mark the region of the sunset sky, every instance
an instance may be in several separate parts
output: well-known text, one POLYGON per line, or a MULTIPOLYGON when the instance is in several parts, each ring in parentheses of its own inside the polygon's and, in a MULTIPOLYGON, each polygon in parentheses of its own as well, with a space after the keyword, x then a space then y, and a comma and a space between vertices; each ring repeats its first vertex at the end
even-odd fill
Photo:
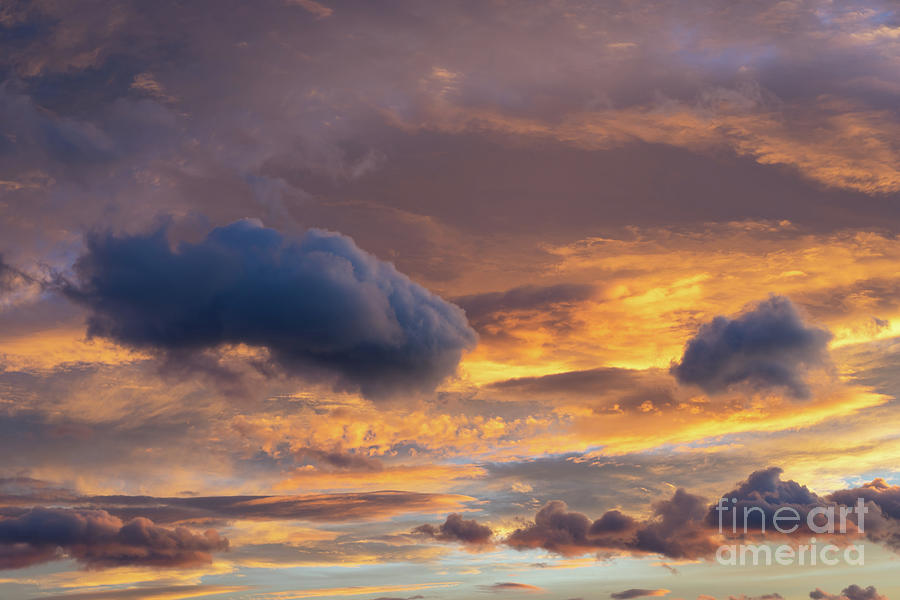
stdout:
POLYGON ((900 22, 897 2, 818 0, 563 1, 287 0, 0 0, 0 599, 108 599, 593 600, 900 600, 900 22), (717 548, 740 541, 800 548, 813 530, 780 535, 770 527, 777 509, 849 508, 866 506, 866 526, 817 536, 820 544, 864 547, 866 564, 727 565, 717 559, 717 548), (715 505, 723 497, 763 514, 739 539, 717 530, 715 505))

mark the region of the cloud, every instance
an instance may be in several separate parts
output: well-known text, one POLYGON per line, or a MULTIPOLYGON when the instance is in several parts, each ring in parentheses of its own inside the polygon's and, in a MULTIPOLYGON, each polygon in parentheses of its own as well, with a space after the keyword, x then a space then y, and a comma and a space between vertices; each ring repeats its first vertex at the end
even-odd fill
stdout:
POLYGON ((867 538, 873 541, 884 544, 896 551, 900 551, 900 486, 889 485, 880 477, 860 487, 836 491, 829 495, 828 499, 839 504, 855 507, 861 498, 868 509, 865 519, 865 533, 867 538))
POLYGON ((587 534, 592 522, 585 515, 575 512, 569 512, 566 504, 562 501, 555 500, 549 502, 542 507, 535 516, 534 522, 513 532, 505 542, 515 548, 522 549, 539 547, 562 554, 580 554, 593 545, 587 538, 587 534))
POLYGON ((301 7, 305 10, 312 14, 317 18, 325 18, 330 16, 334 13, 333 9, 313 0, 288 0, 288 4, 293 4, 301 7))
POLYGON ((886 484, 883 478, 878 478, 859 487, 837 491, 832 493, 829 498, 841 504, 854 505, 859 497, 867 501, 873 502, 879 506, 884 515, 893 518, 900 519, 900 486, 886 484))
POLYGON ((490 527, 480 524, 474 520, 464 520, 458 513, 452 513, 446 518, 445 522, 437 527, 427 524, 416 527, 413 531, 417 533, 421 533, 440 541, 455 541, 471 545, 483 545, 488 544, 493 533, 490 527))
POLYGON ((840 594, 830 594, 818 588, 808 594, 814 600, 887 600, 887 597, 879 593, 874 586, 870 586, 863 588, 855 584, 853 584, 844 589, 840 594))
POLYGON ((4 261, 2 255, 0 255, 0 294, 8 292, 15 288, 19 282, 21 277, 20 273, 4 261))
POLYGON ((828 331, 805 325, 791 302, 787 298, 774 295, 735 318, 720 316, 701 326, 698 332, 687 344, 680 362, 672 366, 671 371, 680 383, 697 385, 709 393, 723 392, 732 384, 747 383, 761 388, 781 387, 797 398, 808 398, 809 389, 803 378, 806 368, 821 367, 828 365, 827 345, 832 336, 828 331))
POLYGON ((535 516, 534 522, 514 531, 504 542, 516 549, 541 548, 567 556, 577 555, 604 550, 622 550, 642 554, 658 554, 674 558, 695 558, 708 555, 715 550, 714 531, 704 522, 708 504, 701 498, 678 488, 670 499, 653 504, 653 514, 643 522, 615 510, 608 511, 592 522, 585 514, 570 511, 563 501, 549 501, 535 516))
POLYGON ((292 453, 298 460, 299 464, 309 464, 310 460, 320 467, 340 471, 382 471, 385 467, 380 460, 355 453, 344 452, 336 450, 329 451, 316 448, 305 447, 296 449, 292 453))
POLYGON ((811 113, 804 119, 785 119, 775 96, 752 84, 730 88, 711 86, 697 90, 696 102, 660 97, 653 102, 620 108, 607 107, 588 111, 572 110, 556 121, 516 116, 495 108, 471 107, 442 101, 423 101, 419 119, 397 119, 398 125, 411 129, 424 128, 455 134, 477 131, 490 131, 521 139, 551 140, 585 150, 620 148, 639 141, 649 144, 663 144, 709 154, 724 147, 741 156, 749 157, 762 165, 785 165, 819 184, 872 194, 890 194, 900 189, 900 173, 895 166, 897 151, 886 139, 900 129, 888 113, 851 102, 841 102, 827 97, 813 102, 783 104, 791 112, 802 106, 811 113), (849 148, 849 144, 865 144, 868 153, 849 148), (892 133, 885 137, 878 127, 888 127, 892 133), (819 130, 809 128, 814 122, 819 130))
POLYGON ((46 486, 38 486, 27 479, 23 488, 0 496, 4 506, 0 506, 0 515, 14 508, 18 515, 24 509, 16 508, 36 501, 100 510, 122 520, 130 520, 144 515, 159 523, 196 522, 238 519, 261 520, 299 520, 321 522, 369 521, 388 519, 399 514, 440 512, 457 507, 473 498, 468 496, 397 491, 380 491, 365 493, 342 493, 287 496, 204 496, 170 497, 114 495, 108 496, 93 496, 77 495, 68 490, 46 486))
POLYGON ((184 527, 169 529, 156 525, 149 519, 138 517, 125 522, 103 510, 80 510, 65 508, 44 508, 36 507, 15 516, 0 519, 0 568, 19 568, 60 558, 59 550, 92 568, 126 565, 147 565, 163 567, 181 567, 210 563, 212 553, 228 549, 228 541, 212 529, 199 535, 184 527))
POLYGON ((42 596, 43 600, 141 600, 149 598, 159 598, 163 600, 177 600, 204 596, 247 591, 253 588, 247 586, 207 585, 170 585, 168 586, 144 586, 133 589, 114 589, 98 591, 79 592, 48 596, 42 596))
POLYGON ((111 234, 89 236, 87 252, 76 263, 78 282, 65 287, 68 297, 89 308, 88 333, 135 348, 158 350, 171 356, 237 344, 267 348, 273 362, 289 373, 306 374, 313 370, 336 374, 343 383, 358 387, 369 397, 382 397, 393 392, 430 390, 454 372, 464 350, 474 347, 476 337, 460 309, 423 288, 388 264, 359 249, 348 236, 312 229, 299 238, 289 238, 250 219, 215 229, 200 243, 182 243, 173 252, 162 229, 146 235, 116 237, 111 234))
POLYGON ((641 370, 611 367, 602 367, 591 369, 554 373, 549 375, 520 377, 487 383, 484 388, 491 391, 518 397, 522 396, 559 398, 567 400, 582 399, 597 414, 623 413, 627 412, 638 413, 651 410, 674 409, 690 401, 669 374, 660 369, 641 370))
POLYGON ((743 528, 743 515, 747 516, 747 529, 772 531, 774 527, 773 518, 775 511, 782 507, 792 507, 804 518, 813 507, 825 505, 825 501, 807 488, 792 480, 781 480, 783 470, 779 467, 771 467, 766 469, 755 471, 734 489, 722 495, 725 500, 722 511, 716 511, 715 507, 711 507, 708 514, 708 523, 718 526, 720 515, 724 524, 732 524, 732 511, 738 511, 738 526, 743 528))
POLYGON ((596 292, 596 286, 588 284, 572 283, 545 286, 527 285, 521 286, 502 292, 493 292, 471 295, 455 298, 454 301, 464 309, 469 319, 474 323, 486 321, 493 313, 502 312, 541 309, 555 304, 575 302, 580 302, 590 299, 596 292))
POLYGON ((552 393, 563 394, 596 394, 609 388, 616 388, 633 387, 639 385, 644 371, 610 367, 599 368, 577 371, 571 371, 540 376, 522 377, 493 382, 485 386, 489 389, 493 389, 520 393, 543 394, 552 393))
POLYGON ((663 596, 670 593, 670 590, 664 589, 650 589, 633 588, 618 592, 610 593, 610 597, 616 600, 630 600, 634 598, 653 596, 663 596))
POLYGON ((367 585, 327 588, 307 589, 257 594, 258 600, 291 600, 303 598, 346 596, 355 596, 367 594, 389 593, 406 591, 427 590, 459 586, 461 582, 435 582, 431 583, 415 583, 395 585, 367 585))
POLYGON ((515 591, 528 592, 541 592, 546 591, 542 588, 537 586, 526 584, 511 582, 500 582, 490 585, 482 585, 478 586, 479 591, 496 593, 497 592, 515 591))
MULTIPOLYGON (((782 507, 790 507, 800 515, 801 520, 795 534, 799 536, 814 534, 809 528, 807 520, 809 514, 814 508, 844 506, 856 508, 860 499, 865 503, 864 532, 865 538, 896 551, 900 549, 900 486, 890 486, 879 478, 860 487, 836 491, 823 497, 812 492, 806 487, 792 480, 781 480, 782 469, 774 466, 753 473, 734 489, 720 496, 727 500, 720 515, 726 532, 731 530, 733 523, 731 511, 737 510, 737 527, 739 532, 743 531, 745 514, 747 521, 747 528, 750 533, 772 535, 775 530, 773 518, 775 511, 782 507), (731 497, 737 499, 736 503, 730 502, 731 497)), ((707 518, 708 525, 717 527, 720 516, 715 506, 711 506, 707 518)), ((847 532, 853 534, 859 519, 854 513, 847 520, 847 532)))
POLYGON ((4 308, 4 305, 10 305, 15 304, 19 301, 36 298, 42 289, 42 284, 35 278, 7 263, 1 253, 0 256, 0 308, 4 308))
MULTIPOLYGON (((841 490, 824 499, 795 481, 781 479, 782 468, 770 467, 752 473, 732 490, 719 496, 728 500, 725 506, 732 507, 722 513, 724 538, 719 531, 720 514, 715 504, 679 488, 670 498, 653 504, 650 517, 639 519, 615 510, 609 510, 593 521, 586 515, 569 509, 565 502, 556 500, 546 503, 536 514, 533 521, 512 532, 502 543, 519 550, 539 548, 565 556, 575 556, 606 551, 623 551, 635 554, 656 554, 672 558, 694 559, 712 556, 718 546, 729 536, 732 520, 730 510, 736 510, 742 515, 747 508, 748 517, 747 532, 763 540, 767 536, 782 537, 775 530, 772 519, 777 508, 793 507, 801 517, 803 524, 794 534, 801 537, 811 535, 805 519, 814 508, 838 505, 856 506, 857 497, 865 497, 869 509, 865 519, 865 534, 868 539, 895 549, 900 547, 900 520, 895 519, 890 511, 896 510, 898 504, 893 504, 900 495, 900 487, 887 485, 880 480, 854 490, 841 490), (889 508, 881 508, 879 501, 889 508), (732 505, 731 498, 738 500, 732 505)), ((847 532, 853 535, 855 519, 850 516, 847 532)), ((743 521, 738 519, 739 534, 743 532, 743 521)))
POLYGON ((594 297, 598 287, 591 284, 563 283, 550 285, 524 285, 503 291, 475 294, 454 298, 454 302, 463 308, 469 321, 481 337, 482 343, 491 343, 513 349, 527 340, 516 334, 523 324, 538 323, 549 329, 564 330, 569 328, 577 308, 594 297))

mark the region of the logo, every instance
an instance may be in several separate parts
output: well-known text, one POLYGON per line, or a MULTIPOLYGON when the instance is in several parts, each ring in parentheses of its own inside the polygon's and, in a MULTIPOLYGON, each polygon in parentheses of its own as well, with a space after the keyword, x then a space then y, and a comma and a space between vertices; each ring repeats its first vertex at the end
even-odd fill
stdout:
POLYGON ((864 564, 864 545, 853 543, 838 536, 849 536, 855 539, 865 532, 865 519, 868 509, 860 497, 856 506, 816 506, 802 511, 792 506, 782 506, 773 510, 745 502, 739 503, 737 498, 720 498, 715 508, 718 513, 718 530, 724 537, 741 539, 739 543, 721 545, 716 552, 716 560, 720 565, 739 566, 770 566, 774 564, 806 566, 835 566, 843 562, 849 565, 860 566, 864 564), (788 539, 792 536, 800 537, 809 534, 808 543, 748 543, 743 540, 769 537, 788 539), (817 540, 816 535, 826 536, 827 544, 817 540))

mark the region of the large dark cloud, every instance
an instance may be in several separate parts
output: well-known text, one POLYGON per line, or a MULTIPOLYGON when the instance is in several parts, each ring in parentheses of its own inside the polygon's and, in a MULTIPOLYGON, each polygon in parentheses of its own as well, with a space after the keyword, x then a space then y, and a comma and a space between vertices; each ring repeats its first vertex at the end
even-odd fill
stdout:
POLYGON ((173 251, 163 230, 135 236, 92 235, 86 252, 76 263, 78 282, 67 287, 68 296, 89 308, 88 334, 105 337, 135 348, 152 349, 175 354, 240 343, 267 348, 274 362, 289 372, 328 371, 372 397, 392 392, 431 389, 455 370, 463 350, 473 347, 477 338, 460 309, 423 288, 388 264, 359 249, 348 236, 311 229, 299 238, 288 238, 249 219, 215 229, 200 243, 182 243, 173 251))
POLYGON ((672 372, 680 382, 699 386, 709 393, 721 392, 734 384, 746 383, 763 388, 776 387, 786 388, 789 393, 799 398, 806 398, 810 391, 804 380, 805 370, 811 367, 820 367, 828 364, 827 345, 832 336, 828 331, 806 325, 789 299, 773 295, 750 310, 734 318, 719 316, 701 327, 696 336, 687 343, 681 362, 672 366, 672 372))
POLYGON ((199 534, 181 526, 171 529, 158 526, 148 519, 138 517, 125 522, 103 510, 80 510, 65 508, 44 508, 36 507, 15 516, 0 518, 0 568, 17 568, 52 560, 66 554, 90 567, 103 567, 134 564, 168 567, 183 567, 211 562, 211 552, 227 550, 228 541, 212 529, 199 534))

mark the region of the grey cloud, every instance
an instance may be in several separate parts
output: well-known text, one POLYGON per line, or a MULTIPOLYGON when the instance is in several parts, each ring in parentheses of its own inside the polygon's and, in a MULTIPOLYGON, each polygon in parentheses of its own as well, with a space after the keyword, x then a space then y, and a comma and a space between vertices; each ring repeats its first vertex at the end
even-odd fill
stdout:
POLYGON ((686 345, 681 361, 670 370, 681 383, 698 385, 709 393, 718 393, 735 384, 746 383, 764 388, 777 387, 786 388, 794 397, 805 398, 810 394, 804 378, 806 368, 828 366, 827 345, 832 335, 826 330, 806 325, 793 305, 786 297, 773 296, 734 318, 719 316, 701 327, 697 333, 686 345))
POLYGON ((488 543, 493 534, 491 528, 481 524, 474 520, 466 520, 456 513, 452 513, 446 518, 445 522, 436 527, 429 524, 422 525, 414 529, 413 533, 420 533, 440 541, 454 541, 471 545, 484 545, 488 543))

